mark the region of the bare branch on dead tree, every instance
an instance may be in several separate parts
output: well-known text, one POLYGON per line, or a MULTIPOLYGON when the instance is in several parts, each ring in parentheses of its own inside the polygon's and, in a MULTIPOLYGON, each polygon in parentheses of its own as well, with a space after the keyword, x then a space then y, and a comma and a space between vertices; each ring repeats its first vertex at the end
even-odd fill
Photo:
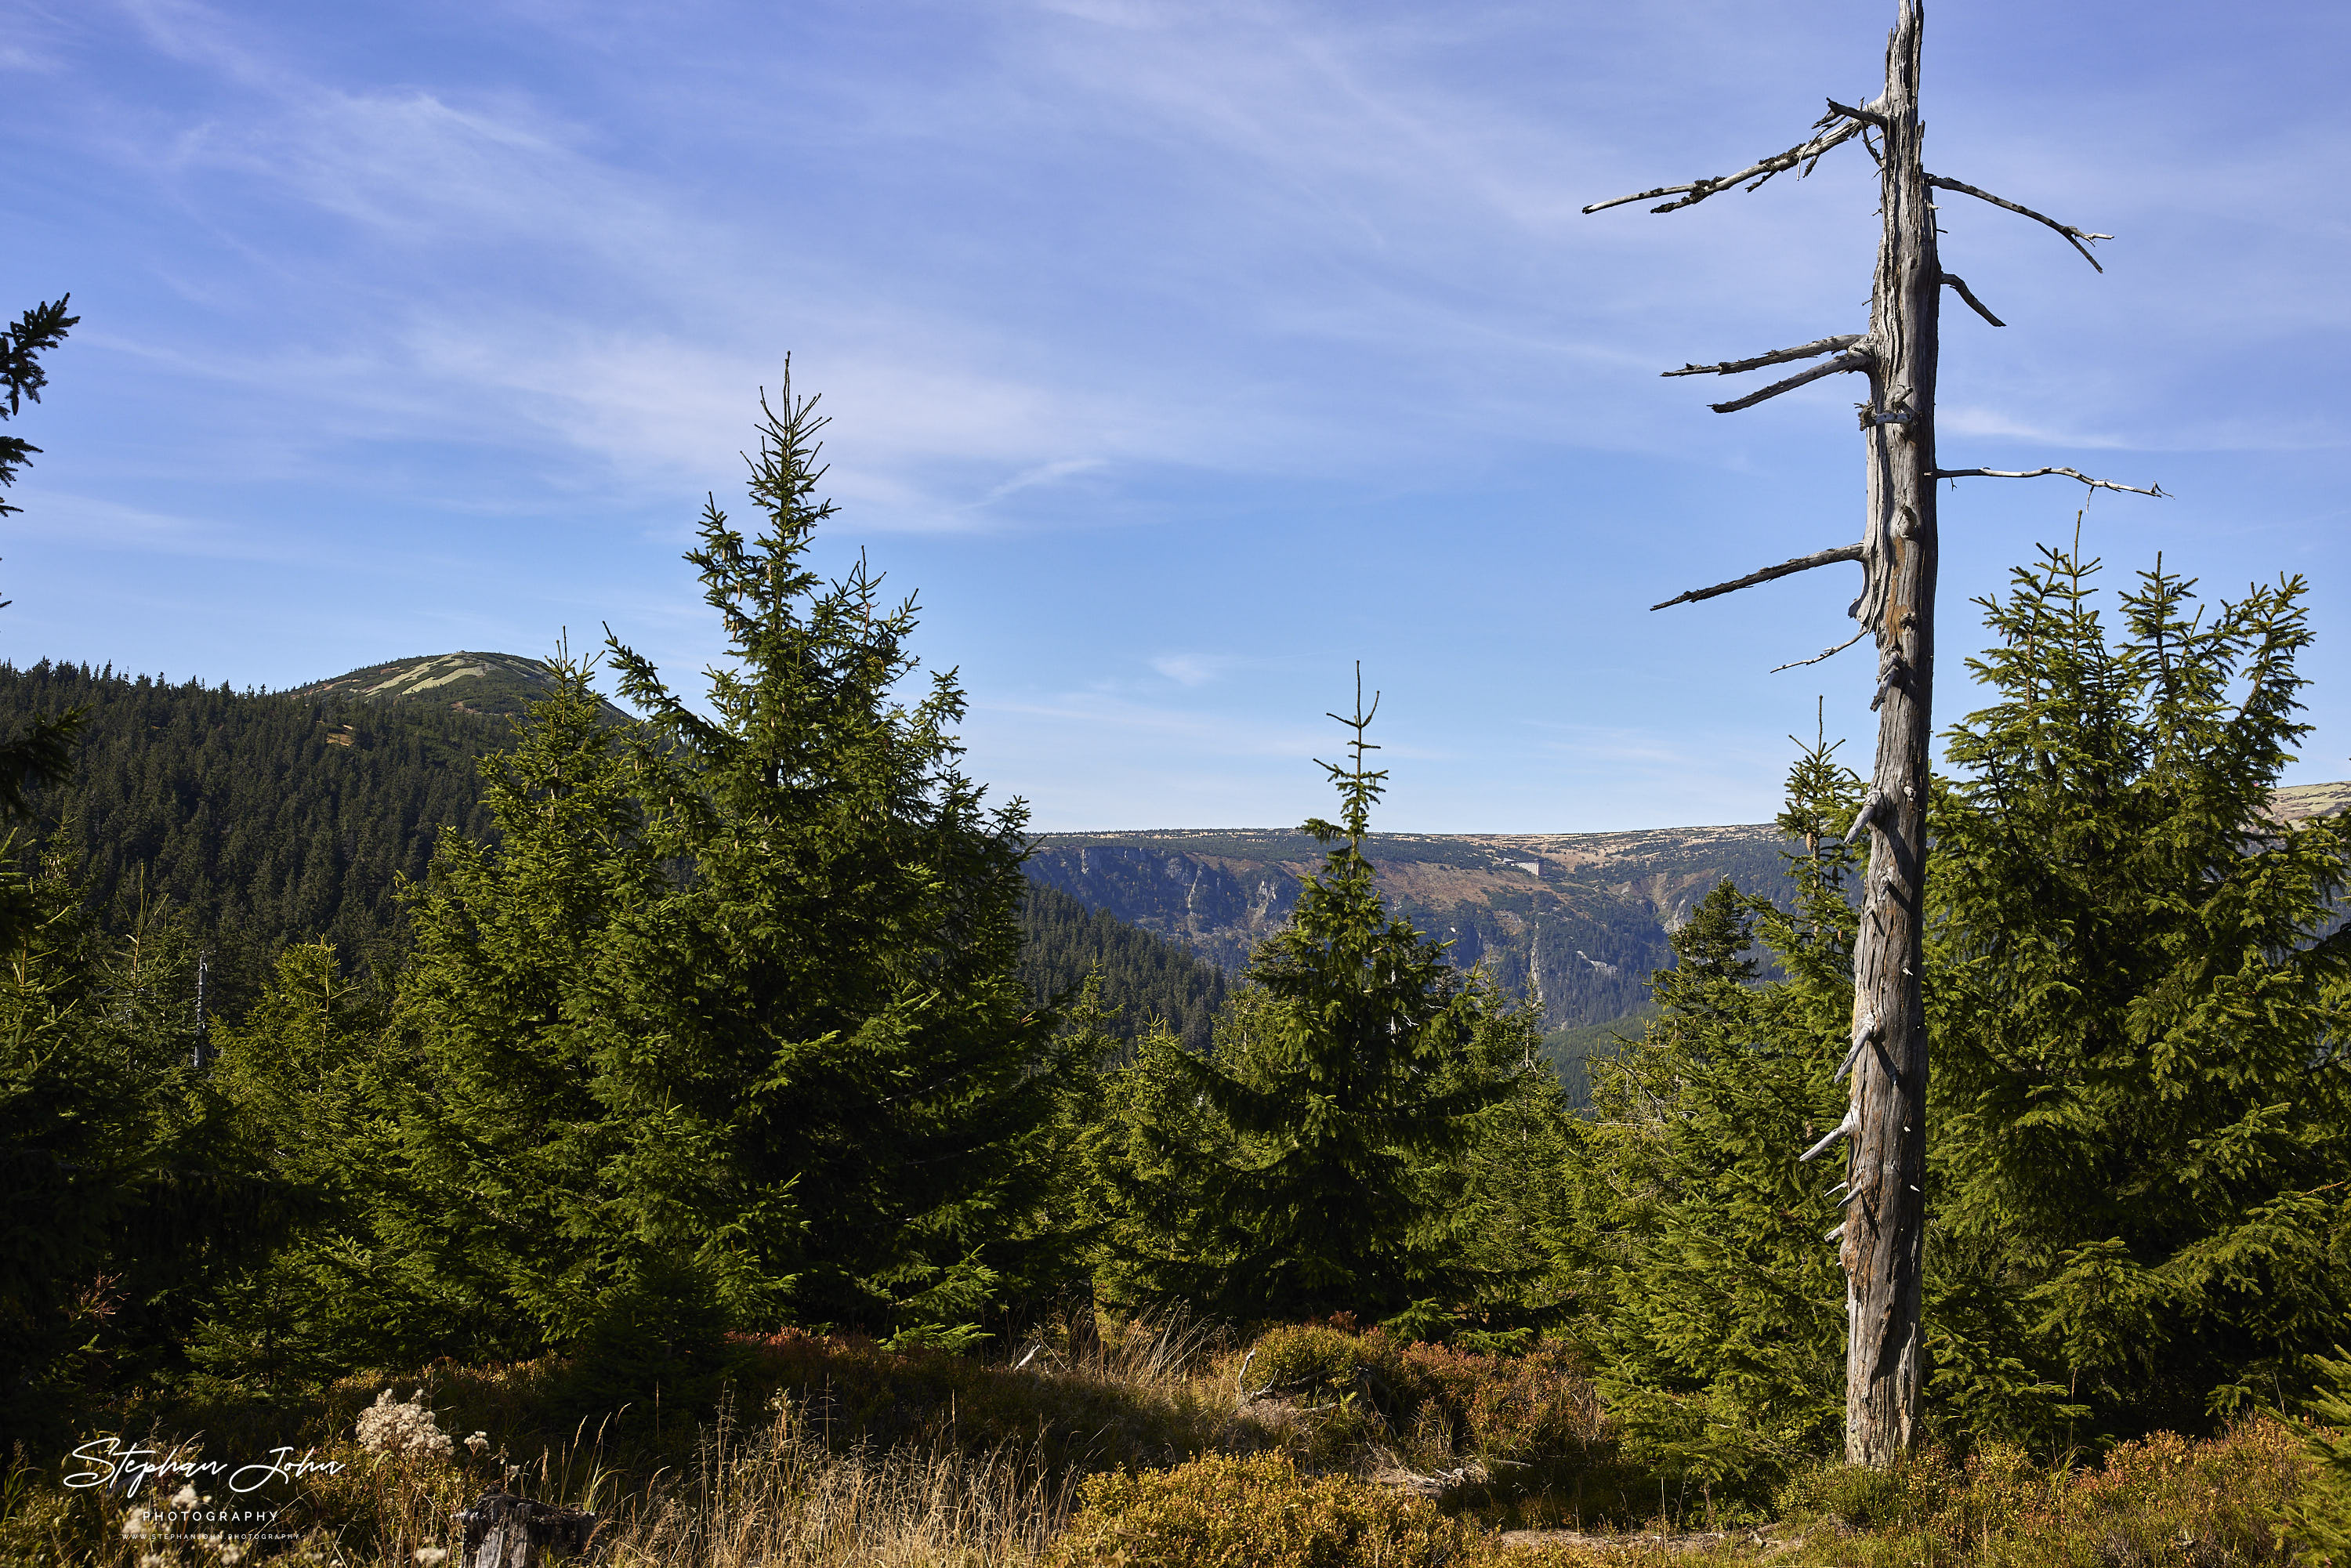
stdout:
POLYGON ((1865 548, 1857 543, 1821 551, 1753 572, 1737 580, 1687 592, 1650 607, 1653 612, 1677 604, 1701 601, 1819 567, 1849 561, 1859 562, 1865 559, 1865 548))
POLYGON ((2086 476, 2070 467, 2043 467, 2027 471, 1997 471, 1982 468, 1952 470, 1936 469, 1930 476, 1933 479, 1941 480, 1973 477, 2023 478, 2053 476, 2068 476, 2083 483, 2090 488, 2137 494, 2161 498, 2171 498, 2170 493, 2162 491, 2159 485, 2143 488, 2086 476))
POLYGON ((1825 1152, 1840 1139, 1853 1134, 1859 1126, 1859 1108, 1857 1104, 1848 1108, 1844 1117, 1839 1124, 1800 1156, 1800 1162, 1809 1162, 1825 1152))
POLYGON ((1805 666, 1822 662, 1852 646, 1872 629, 1865 625, 1849 639, 1827 649, 1818 655, 1774 667, 1770 673, 1779 673, 1787 669, 1805 666))
POLYGON ((2088 232, 2062 223, 2034 210, 1956 180, 1928 174, 1924 177, 1930 186, 1965 193, 2032 219, 2058 232, 2099 272, 2103 274, 2103 267, 2088 248, 2088 243, 2116 237, 2111 235, 2088 232))
POLYGON ((1868 106, 1850 107, 1839 103, 1832 98, 1825 100, 1832 114, 1821 122, 1824 126, 1829 118, 1841 117, 1884 130, 1887 123, 1886 116, 1868 106))
POLYGON ((1942 283, 1955 290, 1964 301, 1980 317, 1995 328, 2004 328, 2005 323, 1997 318, 1973 293, 1964 280, 1956 275, 1946 272, 1941 275, 1942 283))
MULTIPOLYGON (((1853 1070, 1865 1046, 1876 1037, 1879 1031, 1876 1014, 1872 1012, 1867 1014, 1861 1025, 1855 1030, 1848 1051, 1833 1078, 1833 1083, 1842 1082, 1853 1070)), ((1845 1201, 1850 1202, 1854 1194, 1850 1191, 1845 1201)))
POLYGON ((1761 161, 1735 173, 1632 193, 1585 206, 1581 211, 1588 214, 1631 203, 1677 195, 1682 197, 1652 209, 1660 214, 1696 204, 1711 195, 1753 180, 1752 191, 1779 172, 1803 163, 1802 178, 1823 154, 1858 134, 1867 121, 1833 113, 1815 127, 1815 135, 1795 147, 1761 161))
POLYGON ((1730 374, 1851 349, 1865 340, 1865 334, 1847 334, 1829 337, 1743 360, 1708 365, 1687 364, 1679 369, 1660 372, 1661 376, 1668 378, 1698 374, 1730 374))
POLYGON ((1730 402, 1708 405, 1714 413, 1726 413, 1742 410, 1833 374, 1868 370, 1874 361, 1874 356, 1867 351, 1855 350, 1841 354, 1835 359, 1730 402))

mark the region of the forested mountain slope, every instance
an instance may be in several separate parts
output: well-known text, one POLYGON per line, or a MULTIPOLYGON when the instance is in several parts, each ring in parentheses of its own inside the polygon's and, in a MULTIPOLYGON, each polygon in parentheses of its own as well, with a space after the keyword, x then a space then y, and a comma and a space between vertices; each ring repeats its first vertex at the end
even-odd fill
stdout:
POLYGON ((1103 974, 1099 1003, 1113 1012, 1108 1030, 1123 1040, 1138 1040, 1155 1020, 1163 1020, 1189 1049, 1205 1051, 1210 1042, 1212 1021, 1228 987, 1224 971, 1184 946, 1088 905, 1054 887, 1033 880, 1023 911, 1024 977, 1040 996, 1050 997, 1076 990, 1097 967, 1103 974))
MULTIPOLYGON (((518 659, 435 685, 439 665, 469 672, 485 656, 452 655, 387 665, 282 695, 245 693, 46 662, 23 670, 0 665, 0 737, 19 730, 32 715, 80 707, 86 715, 73 781, 42 793, 39 851, 77 883, 107 930, 129 931, 142 915, 193 921, 209 963, 214 1007, 233 1015, 265 979, 271 958, 287 944, 326 936, 353 967, 367 969, 406 946, 396 885, 423 877, 444 825, 483 839, 494 831, 481 803, 480 758, 510 743, 512 722, 538 677, 518 659)), ((1226 977, 1186 950, 1041 886, 1024 912, 1028 979, 1043 998, 1076 988, 1099 965, 1113 1032, 1130 1040, 1159 1017, 1194 1048, 1204 1048, 1226 977)))
POLYGON ((42 791, 43 846, 110 931, 129 930, 142 911, 177 910, 198 923, 212 951, 214 982, 230 997, 258 981, 272 956, 287 942, 327 936, 352 961, 365 964, 396 938, 398 879, 422 877, 444 824, 478 834, 489 828, 479 801, 478 758, 507 743, 508 721, 431 706, 392 706, 348 698, 246 694, 44 662, 26 670, 0 667, 0 724, 13 734, 31 715, 82 708, 83 726, 72 782, 42 791))

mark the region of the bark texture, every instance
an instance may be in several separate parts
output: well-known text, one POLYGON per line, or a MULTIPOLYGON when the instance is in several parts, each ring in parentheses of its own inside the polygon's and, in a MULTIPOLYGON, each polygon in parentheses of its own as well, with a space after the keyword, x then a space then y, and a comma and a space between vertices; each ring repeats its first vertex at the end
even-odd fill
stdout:
POLYGON ((1867 459, 1869 588, 1864 616, 1879 651, 1878 742, 1872 781, 1871 848, 1855 954, 1851 1134, 1847 1178, 1852 1186, 1839 1252, 1848 1280, 1847 1459, 1884 1469, 1911 1445, 1917 1430, 1920 1394, 1925 1092, 1928 1064, 1920 978, 1937 553, 1934 411, 1942 281, 1928 180, 1921 165, 1918 98, 1922 0, 1904 0, 1889 45, 1885 92, 1871 105, 1881 136, 1883 230, 1872 300, 1870 402, 1862 414, 1867 459))
POLYGON ((462 1532, 464 1568, 539 1568, 551 1558, 585 1552, 591 1545, 598 1516, 571 1509, 558 1508, 493 1489, 455 1517, 462 1532))

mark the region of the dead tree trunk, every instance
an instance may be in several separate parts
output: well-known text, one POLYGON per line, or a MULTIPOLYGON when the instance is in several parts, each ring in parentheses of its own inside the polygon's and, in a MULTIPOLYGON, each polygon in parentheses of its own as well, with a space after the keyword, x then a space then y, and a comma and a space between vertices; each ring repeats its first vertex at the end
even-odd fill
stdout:
POLYGON ((553 1507, 493 1489, 455 1517, 462 1532, 463 1568, 541 1568, 552 1557, 586 1552, 594 1542, 598 1516, 572 1509, 553 1507))
MULTIPOLYGON (((1880 163, 1883 225, 1867 332, 1830 338, 1749 359, 1664 372, 1668 375, 1732 373, 1833 354, 1822 363, 1713 409, 1730 413, 1835 372, 1865 374, 1869 396, 1858 408, 1866 466, 1865 534, 1860 543, 1820 551, 1653 606, 1701 600, 1819 566, 1852 560, 1864 567, 1864 589, 1850 609, 1862 629, 1832 653, 1872 634, 1878 653, 1878 744, 1870 786, 1847 838, 1871 837, 1855 953, 1851 1042, 1837 1079, 1850 1079, 1849 1105, 1842 1123, 1800 1157, 1812 1161, 1847 1141, 1845 1218, 1831 1234, 1847 1278, 1846 1449, 1849 1462, 1886 1468, 1915 1438, 1920 1391, 1927 1039, 1920 991, 1937 551, 1936 481, 1964 476, 2033 476, 1937 468, 1934 418, 1941 291, 1947 285, 1994 328, 2002 325, 1938 259, 1934 189, 1960 191, 2049 225, 2088 257, 2087 243, 2101 238, 1923 169, 1918 99, 1923 0, 1899 0, 1882 93, 1857 108, 1830 102, 1809 141, 1736 173, 1594 204, 1585 213, 1665 195, 1664 214, 1743 183, 1750 192, 1789 168, 1805 175, 1823 153, 1858 138, 1880 163)), ((2101 488, 2137 489, 2059 470, 2101 488)))

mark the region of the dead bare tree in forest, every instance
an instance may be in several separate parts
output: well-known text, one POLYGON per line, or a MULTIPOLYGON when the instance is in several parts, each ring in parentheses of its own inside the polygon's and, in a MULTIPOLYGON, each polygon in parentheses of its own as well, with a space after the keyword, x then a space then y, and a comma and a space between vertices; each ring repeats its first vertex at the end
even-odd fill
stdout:
POLYGON ((1859 562, 1865 578, 1850 612, 1861 629, 1830 653, 1873 633, 1878 654, 1878 743, 1871 784, 1846 838, 1872 837, 1855 954, 1853 1031, 1838 1080, 1850 1076, 1849 1107, 1842 1122, 1802 1156, 1810 1161, 1849 1139, 1844 1222, 1832 1233, 1847 1279, 1846 1443, 1850 1462, 1886 1468, 1911 1445, 1917 1428, 1921 1370, 1920 1327, 1927 1038, 1919 988, 1937 549, 1935 482, 1967 477, 2069 476, 2092 487, 2162 495, 2058 468, 2010 471, 1937 468, 1934 427, 1939 304, 1946 287, 1994 328, 2003 325, 1961 280, 1938 263, 1934 191, 1968 194, 2048 225, 2098 268, 2088 246, 2103 238, 1923 167, 1917 101, 1923 0, 1898 0, 1882 94, 1853 108, 1832 100, 1808 141, 1733 173, 1639 193, 1583 207, 1585 214, 1664 196, 1655 213, 1675 212, 1739 185, 1751 191, 1791 168, 1807 175, 1821 156, 1858 139, 1880 166, 1883 226, 1868 329, 1744 359, 1665 371, 1667 376, 1734 373, 1814 359, 1813 367, 1712 409, 1731 413, 1840 371, 1864 374, 1869 398, 1858 406, 1867 467, 1864 538, 1682 595, 1652 608, 1695 601, 1834 562, 1859 562))

